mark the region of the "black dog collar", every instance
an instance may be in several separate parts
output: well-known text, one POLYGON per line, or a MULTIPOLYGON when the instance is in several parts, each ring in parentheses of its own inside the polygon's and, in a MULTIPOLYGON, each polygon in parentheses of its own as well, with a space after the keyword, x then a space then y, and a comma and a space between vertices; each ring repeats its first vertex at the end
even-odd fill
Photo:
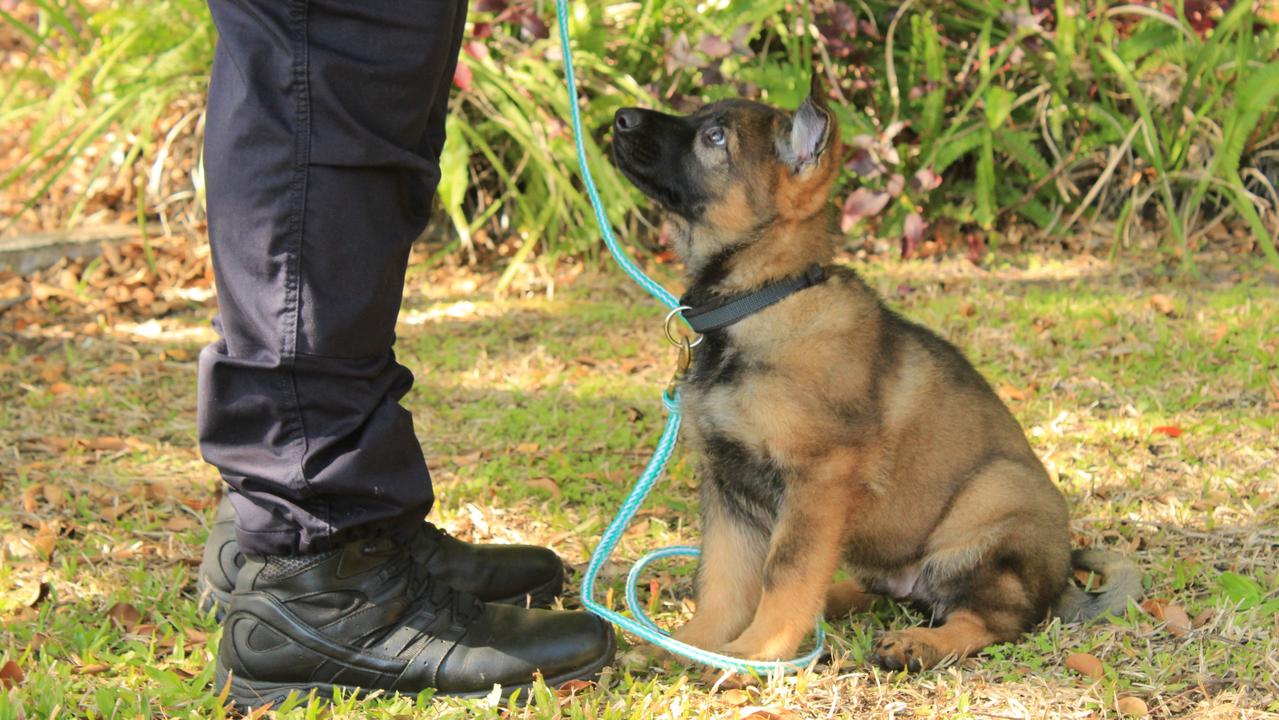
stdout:
POLYGON ((826 277, 824 269, 815 263, 807 268, 803 274, 772 283, 754 291, 726 299, 716 303, 688 309, 682 315, 695 332, 702 334, 725 328, 797 292, 821 283, 826 277))

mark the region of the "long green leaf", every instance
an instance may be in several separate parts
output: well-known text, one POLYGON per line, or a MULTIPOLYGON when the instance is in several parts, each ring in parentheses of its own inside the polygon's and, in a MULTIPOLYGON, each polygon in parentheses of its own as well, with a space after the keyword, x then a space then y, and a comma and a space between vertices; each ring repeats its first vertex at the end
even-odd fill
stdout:
POLYGON ((1168 179, 1168 170, 1164 161, 1165 156, 1157 126, 1155 125, 1148 101, 1135 77, 1125 63, 1110 48, 1100 47, 1098 52, 1106 64, 1110 66, 1125 88, 1143 121, 1142 142, 1134 145, 1147 151, 1144 154, 1156 171, 1162 198, 1169 224, 1174 236, 1182 250, 1182 261, 1188 266, 1194 263, 1186 245, 1186 237, 1168 179))
POLYGON ((987 127, 980 132, 981 145, 978 157, 976 173, 976 206, 975 215, 978 222, 983 228, 989 230, 993 225, 995 214, 995 181, 993 139, 993 132, 987 127))

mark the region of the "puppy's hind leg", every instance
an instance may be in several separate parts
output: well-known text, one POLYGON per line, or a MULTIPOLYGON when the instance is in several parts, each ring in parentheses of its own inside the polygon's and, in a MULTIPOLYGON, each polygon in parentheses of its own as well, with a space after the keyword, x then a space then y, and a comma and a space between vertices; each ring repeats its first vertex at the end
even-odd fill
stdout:
POLYGON ((871 593, 866 592, 861 583, 855 580, 844 580, 830 585, 827 589, 824 614, 826 618, 842 617, 852 613, 859 613, 869 610, 877 596, 871 593))
POLYGON ((934 589, 937 595, 952 597, 960 604, 945 615, 944 622, 938 627, 917 627, 885 633, 876 639, 871 652, 872 659, 886 669, 918 671, 930 668, 947 659, 960 659, 976 653, 993 643, 1013 641, 1044 615, 1044 608, 1036 606, 1027 592, 1027 585, 1017 572, 1008 568, 1022 561, 1015 554, 1007 551, 999 553, 973 571, 947 580, 934 589))
POLYGON ((970 610, 960 610, 950 614, 941 626, 934 628, 917 627, 887 633, 877 638, 872 649, 872 658, 885 669, 918 671, 932 667, 946 658, 962 658, 974 653, 996 641, 999 637, 987 626, 985 618, 970 610))
POLYGON ((934 628, 917 627, 882 635, 872 649, 872 658, 888 669, 925 670, 948 657, 960 658, 978 652, 989 644, 1014 640, 1046 616, 1049 606, 1060 594, 1069 571, 1069 542, 1065 504, 1042 470, 1006 459, 995 461, 975 474, 929 537, 921 575, 911 593, 912 598, 931 607, 936 617, 946 618, 943 624, 934 628))

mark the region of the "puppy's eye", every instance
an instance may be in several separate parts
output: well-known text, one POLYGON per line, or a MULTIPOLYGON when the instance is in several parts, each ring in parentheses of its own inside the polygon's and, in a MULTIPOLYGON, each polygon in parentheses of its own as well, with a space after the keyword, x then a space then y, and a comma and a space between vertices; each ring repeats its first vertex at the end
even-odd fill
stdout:
POLYGON ((723 127, 713 127, 704 132, 705 141, 709 144, 716 146, 724 146, 726 139, 726 135, 723 127))

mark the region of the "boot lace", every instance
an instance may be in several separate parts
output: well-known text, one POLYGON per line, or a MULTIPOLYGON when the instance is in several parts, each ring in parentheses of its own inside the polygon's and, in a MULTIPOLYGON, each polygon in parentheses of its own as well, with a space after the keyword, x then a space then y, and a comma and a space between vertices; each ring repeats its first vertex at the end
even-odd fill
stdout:
POLYGON ((428 523, 423 523, 421 527, 407 543, 407 547, 388 562, 386 570, 389 577, 406 577, 408 592, 427 607, 438 611, 449 610, 454 626, 466 626, 483 613, 483 603, 473 595, 457 590, 435 577, 428 569, 427 562, 438 549, 440 536, 448 534, 428 523))

